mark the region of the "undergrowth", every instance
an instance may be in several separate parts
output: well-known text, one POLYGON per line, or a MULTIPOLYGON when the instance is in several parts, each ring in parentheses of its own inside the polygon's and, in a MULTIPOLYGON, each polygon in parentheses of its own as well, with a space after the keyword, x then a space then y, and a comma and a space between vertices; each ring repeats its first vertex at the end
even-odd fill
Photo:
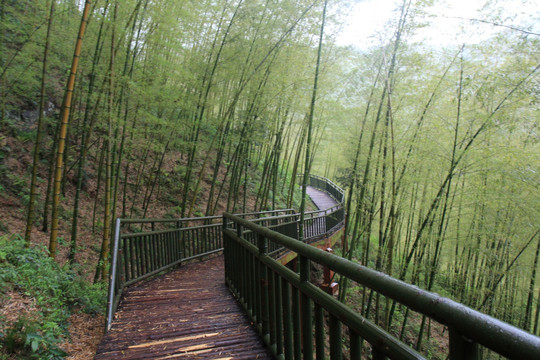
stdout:
POLYGON ((8 300, 8 293, 18 293, 34 305, 30 309, 26 309, 15 315, 15 319, 8 320, 3 311, 0 317, 0 359, 14 354, 17 358, 44 359, 60 359, 68 355, 57 345, 68 336, 68 319, 73 312, 80 311, 97 314, 105 310, 106 288, 104 284, 91 284, 79 276, 77 272, 67 266, 62 267, 50 258, 46 249, 41 246, 25 248, 23 239, 19 236, 0 236, 0 304, 4 305, 8 300))

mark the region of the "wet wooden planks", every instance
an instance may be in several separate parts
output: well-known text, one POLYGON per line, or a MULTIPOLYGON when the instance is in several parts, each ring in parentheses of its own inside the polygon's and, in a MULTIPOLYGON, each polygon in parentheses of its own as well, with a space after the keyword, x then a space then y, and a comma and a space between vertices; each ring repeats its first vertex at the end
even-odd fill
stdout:
POLYGON ((140 286, 135 286, 128 289, 117 312, 111 329, 101 341, 95 359, 259 359, 271 359, 272 357, 266 349, 239 306, 225 285, 224 278, 223 257, 219 256, 200 263, 186 265, 140 286))
POLYGON ((327 193, 307 185, 306 190, 307 195, 311 198, 313 202, 320 210, 324 210, 332 207, 338 204, 331 196, 330 197, 327 193))

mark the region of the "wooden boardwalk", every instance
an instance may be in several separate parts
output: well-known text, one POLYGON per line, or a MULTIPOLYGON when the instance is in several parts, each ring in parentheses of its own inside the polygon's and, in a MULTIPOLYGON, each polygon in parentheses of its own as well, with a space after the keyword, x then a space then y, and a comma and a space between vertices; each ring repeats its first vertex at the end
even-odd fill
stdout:
POLYGON ((118 310, 111 329, 101 341, 95 359, 174 359, 178 358, 195 359, 272 359, 271 354, 267 351, 245 315, 225 285, 223 257, 219 256, 199 263, 189 264, 144 284, 133 286, 127 290, 118 310))
POLYGON ((310 186, 306 186, 306 193, 312 200, 319 210, 323 210, 328 209, 338 204, 334 199, 325 192, 314 188, 310 186))
MULTIPOLYGON (((244 313, 225 285, 223 256, 218 256, 202 262, 188 264, 148 282, 132 286, 124 293, 123 299, 116 313, 111 330, 103 337, 97 351, 95 359, 210 359, 272 359, 271 353, 266 349, 244 313)), ((327 193, 307 186, 307 193, 319 209, 326 209, 338 204, 327 193)))

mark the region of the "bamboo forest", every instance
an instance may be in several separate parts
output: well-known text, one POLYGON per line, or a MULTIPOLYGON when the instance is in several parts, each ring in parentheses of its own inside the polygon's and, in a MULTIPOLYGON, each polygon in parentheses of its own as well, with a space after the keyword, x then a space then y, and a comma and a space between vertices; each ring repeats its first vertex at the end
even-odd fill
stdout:
POLYGON ((540 2, 527 0, 0 0, 0 359, 156 359, 182 357, 192 359, 373 359, 396 358, 461 359, 538 358, 540 347, 540 2), (523 352, 506 351, 497 336, 484 341, 474 322, 466 333, 467 314, 515 335, 523 352), (228 308, 239 312, 222 318, 243 319, 242 332, 227 334, 226 327, 181 317, 228 308), (201 296, 209 289, 197 269, 219 269, 216 286, 226 290, 225 295, 213 295, 213 310, 203 310, 201 296), (126 310, 144 291, 151 293, 141 319, 126 310), (160 293, 192 296, 156 311, 160 293), (165 288, 162 281, 173 276, 187 288, 165 288), (391 284, 378 287, 361 277, 370 274, 391 284), (319 205, 314 190, 326 194, 332 205, 319 205), (399 296, 400 288, 418 294, 418 300, 399 296), (213 327, 212 335, 184 331, 213 327), (258 353, 239 339, 262 346, 258 353), (457 310, 443 314, 439 302, 457 310), (218 305, 230 297, 231 305, 218 305))

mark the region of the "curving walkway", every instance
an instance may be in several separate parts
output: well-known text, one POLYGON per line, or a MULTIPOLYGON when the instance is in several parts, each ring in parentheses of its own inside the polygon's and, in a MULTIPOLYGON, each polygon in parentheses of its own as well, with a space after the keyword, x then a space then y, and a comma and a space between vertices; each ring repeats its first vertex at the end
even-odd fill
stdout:
MULTIPOLYGON (((272 359, 271 353, 267 350, 244 313, 225 285, 223 255, 200 262, 188 264, 150 281, 130 287, 125 293, 115 316, 111 330, 101 340, 95 359, 232 359, 272 359)), ((307 193, 319 209, 325 209, 336 205, 336 201, 324 192, 308 186, 307 193)))
POLYGON ((323 210, 331 208, 338 204, 334 199, 325 192, 310 186, 306 186, 306 193, 312 200, 319 210, 323 210))

